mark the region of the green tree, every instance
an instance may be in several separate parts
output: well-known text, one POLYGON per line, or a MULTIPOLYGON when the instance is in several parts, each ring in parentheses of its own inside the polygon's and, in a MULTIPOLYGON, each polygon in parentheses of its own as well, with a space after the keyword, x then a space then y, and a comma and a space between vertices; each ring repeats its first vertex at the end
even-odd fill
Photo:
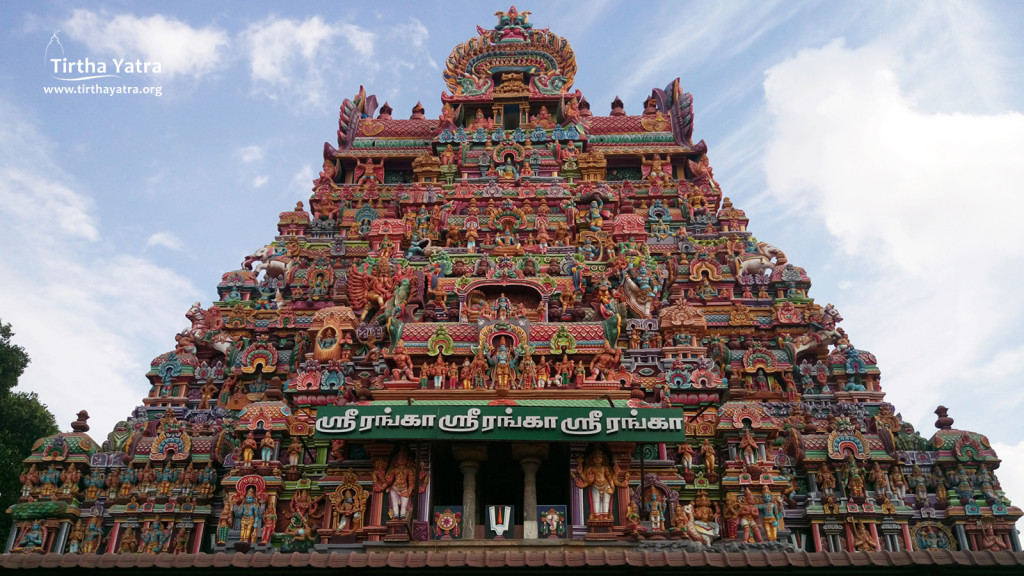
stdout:
POLYGON ((10 342, 14 335, 11 325, 0 322, 0 542, 5 542, 11 525, 11 516, 5 513, 8 507, 16 502, 20 495, 22 461, 29 455, 33 444, 38 438, 57 433, 58 429, 54 417, 40 401, 35 393, 17 392, 12 391, 31 359, 23 348, 10 342))
POLYGON ((18 379, 24 371, 30 360, 24 348, 10 342, 14 335, 11 325, 0 322, 0 393, 9 391, 17 385, 18 379))

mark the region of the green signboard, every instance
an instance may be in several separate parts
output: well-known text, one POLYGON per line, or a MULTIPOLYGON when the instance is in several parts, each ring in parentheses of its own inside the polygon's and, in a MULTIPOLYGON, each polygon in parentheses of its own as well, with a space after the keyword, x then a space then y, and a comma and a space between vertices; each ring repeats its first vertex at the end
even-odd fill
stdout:
POLYGON ((366 440, 397 439, 558 441, 653 442, 681 442, 684 434, 684 413, 682 409, 642 408, 602 408, 515 406, 370 405, 366 406, 330 406, 317 409, 316 438, 366 440))

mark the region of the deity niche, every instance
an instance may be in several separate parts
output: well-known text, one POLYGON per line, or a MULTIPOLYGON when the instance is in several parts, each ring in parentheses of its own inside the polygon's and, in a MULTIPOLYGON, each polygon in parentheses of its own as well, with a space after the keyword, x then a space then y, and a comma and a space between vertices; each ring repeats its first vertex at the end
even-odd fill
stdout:
POLYGON ((358 477, 350 470, 344 474, 342 484, 337 487, 334 492, 328 495, 330 506, 330 527, 338 534, 351 534, 361 529, 364 525, 366 504, 369 494, 358 482, 358 477))
POLYGON ((512 154, 506 154, 502 162, 495 167, 499 180, 518 180, 520 175, 519 169, 512 154))
POLYGON ((624 478, 620 480, 621 470, 617 463, 613 466, 609 464, 609 459, 601 448, 596 448, 584 458, 578 458, 576 468, 573 472, 573 478, 578 488, 584 489, 589 501, 590 506, 589 521, 614 521, 612 502, 617 487, 628 486, 629 476, 628 470, 624 478))
POLYGON ((427 483, 427 474, 425 470, 419 470, 406 449, 402 448, 393 458, 383 477, 382 488, 387 489, 389 502, 388 518, 392 520, 405 520, 412 511, 412 498, 415 493, 424 493, 427 483))
POLYGON ((650 487, 645 494, 643 498, 643 505, 646 512, 651 523, 651 529, 656 532, 664 532, 666 529, 666 498, 658 488, 654 487, 650 487))
POLYGON ((316 336, 314 352, 314 359, 321 361, 338 360, 341 356, 341 350, 339 334, 336 328, 332 326, 326 326, 319 331, 316 336))

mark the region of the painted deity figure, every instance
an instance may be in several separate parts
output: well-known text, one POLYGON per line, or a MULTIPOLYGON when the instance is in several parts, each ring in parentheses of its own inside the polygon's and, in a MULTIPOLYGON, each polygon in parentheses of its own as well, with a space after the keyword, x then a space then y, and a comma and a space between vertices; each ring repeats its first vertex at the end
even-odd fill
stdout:
POLYGON ((502 320, 506 319, 512 315, 512 309, 511 300, 506 297, 504 293, 501 294, 495 301, 491 307, 494 312, 496 318, 502 320))
POLYGON ((667 155, 664 161, 659 154, 655 154, 651 160, 647 160, 645 156, 641 156, 642 165, 645 169, 647 179, 649 183, 653 183, 658 182, 667 185, 671 177, 671 157, 667 155))
POLYGON ((746 542, 761 542, 764 540, 758 520, 760 515, 757 500, 748 487, 745 491, 743 502, 742 500, 737 511, 737 516, 739 520, 739 528, 741 532, 741 541, 746 542))
POLYGON ((525 389, 533 389, 537 384, 537 367, 530 353, 529 349, 527 349, 526 353, 520 364, 520 370, 522 374, 521 379, 520 388, 525 389))
POLYGON ((829 467, 827 462, 823 462, 819 468, 817 474, 817 484, 822 493, 826 495, 831 495, 836 487, 836 480, 835 476, 829 467))
POLYGON ((620 471, 618 465, 610 466, 604 452, 600 449, 595 449, 587 457, 585 462, 583 458, 577 459, 577 468, 573 476, 576 484, 580 488, 589 489, 591 508, 590 518, 600 520, 611 519, 611 505, 612 497, 617 487, 628 485, 629 476, 628 472, 623 480, 619 480, 620 471))
POLYGON ((742 459, 745 464, 752 465, 757 463, 759 457, 758 450, 758 444, 752 436, 749 428, 744 429, 744 435, 739 445, 740 451, 742 455, 742 459))
POLYGON ((165 530, 161 522, 157 521, 152 523, 148 530, 144 531, 141 543, 143 554, 156 554, 162 552, 164 545, 169 537, 169 535, 165 530))
POLYGON ((512 355, 506 343, 505 338, 502 338, 491 359, 491 379, 494 384, 494 389, 509 389, 512 383, 515 379, 515 372, 512 366, 512 355))
POLYGON ((234 517, 240 524, 240 541, 254 544, 256 540, 262 525, 262 515, 263 511, 256 497, 255 488, 251 486, 247 489, 244 499, 239 503, 234 505, 234 517))
POLYGON ((705 438, 702 444, 700 452, 705 466, 705 474, 709 474, 715 470, 716 458, 716 453, 714 448, 709 439, 705 438))
POLYGON ((411 358, 405 351, 404 340, 399 340, 396 345, 394 351, 390 353, 384 352, 384 358, 394 361, 395 367, 391 369, 392 379, 397 380, 404 378, 407 380, 414 380, 413 365, 411 358))
POLYGON ((332 524, 338 532, 342 532, 351 531, 354 523, 359 517, 359 507, 355 498, 355 491, 351 488, 347 488, 342 491, 340 496, 331 495, 332 509, 332 524))
POLYGON ((891 467, 890 474, 890 483, 892 491, 898 498, 902 499, 906 496, 907 488, 907 482, 900 465, 897 463, 891 467))
POLYGON ((29 553, 34 552, 42 547, 46 536, 45 531, 42 527, 39 522, 32 522, 23 533, 21 538, 18 543, 18 547, 21 551, 29 553))
POLYGON ((249 431, 246 438, 241 445, 243 462, 249 463, 254 459, 256 451, 258 448, 258 444, 254 437, 254 432, 249 431))
POLYGON ((102 542, 102 535, 101 518, 97 516, 93 516, 85 527, 84 534, 81 545, 81 550, 83 554, 93 554, 97 551, 102 542))
POLYGON ((270 462, 273 458, 274 449, 276 448, 276 444, 272 436, 268 433, 261 441, 260 445, 261 453, 261 460, 264 462, 270 462))
POLYGON ((385 485, 388 491, 390 506, 389 516, 393 519, 399 519, 404 520, 409 512, 410 500, 416 485, 417 475, 415 465, 409 461, 408 453, 402 448, 395 456, 384 477, 385 485))
POLYGON ((603 201, 601 198, 596 198, 590 202, 590 204, 584 215, 589 230, 596 232, 601 230, 603 225, 603 215, 602 217, 603 201))
POLYGON ((121 540, 118 549, 118 553, 127 553, 136 552, 139 543, 134 528, 129 526, 121 537, 121 540))
POLYGON ((648 491, 645 507, 652 525, 652 531, 661 532, 665 531, 665 501, 655 488, 648 491))
POLYGON ((757 507, 761 516, 765 535, 768 540, 773 541, 777 540, 779 530, 784 529, 782 508, 766 486, 763 486, 762 503, 757 507))
POLYGON ((863 498, 866 494, 866 489, 863 475, 855 460, 851 454, 849 461, 847 471, 847 492, 850 497, 857 498, 863 498))
POLYGON ((519 178, 519 171, 513 161, 513 157, 508 154, 505 158, 503 163, 498 165, 496 168, 499 178, 506 180, 515 180, 519 178))

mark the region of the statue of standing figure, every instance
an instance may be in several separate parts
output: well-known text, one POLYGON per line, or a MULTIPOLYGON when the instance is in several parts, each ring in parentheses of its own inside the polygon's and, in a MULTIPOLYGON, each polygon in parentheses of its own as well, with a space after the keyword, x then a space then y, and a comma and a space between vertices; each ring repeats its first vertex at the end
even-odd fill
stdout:
POLYGON ((415 463, 410 460, 408 452, 404 449, 400 449, 393 459, 384 476, 384 484, 388 491, 390 505, 389 518, 403 520, 411 513, 410 501, 413 494, 417 492, 422 493, 427 485, 425 475, 420 479, 415 463), (421 480, 417 489, 417 479, 421 480))
POLYGON ((617 464, 613 467, 608 464, 608 460, 604 452, 600 449, 595 449, 584 459, 577 459, 577 468, 573 475, 574 480, 578 488, 589 488, 589 493, 591 505, 590 519, 603 520, 611 519, 611 500, 616 488, 628 485, 629 477, 628 471, 622 480, 617 479, 621 472, 617 464))

